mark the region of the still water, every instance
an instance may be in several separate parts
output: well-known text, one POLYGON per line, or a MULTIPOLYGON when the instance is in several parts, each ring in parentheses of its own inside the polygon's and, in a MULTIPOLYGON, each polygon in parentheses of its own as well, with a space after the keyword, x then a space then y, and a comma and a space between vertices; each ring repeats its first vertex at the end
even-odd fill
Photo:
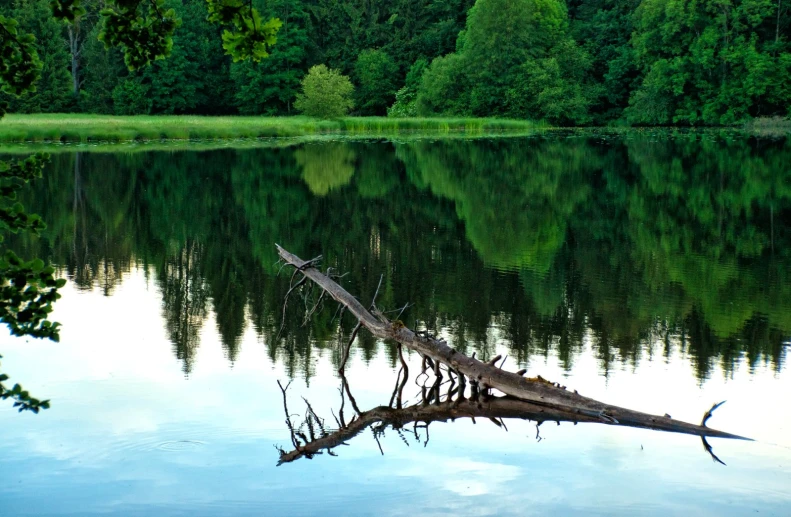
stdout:
MULTIPOLYGON (((52 317, 63 324, 60 343, 1 337, 2 370, 38 397, 52 399, 52 408, 34 416, 0 405, 0 515, 43 515, 507 515, 791 515, 791 377, 787 365, 791 325, 791 143, 724 133, 635 132, 612 134, 582 132, 508 138, 271 142, 247 149, 99 150, 88 147, 53 153, 52 164, 23 200, 49 224, 44 237, 7 240, 20 254, 48 259, 68 281, 52 317), (327 302, 306 320, 304 295, 295 295, 283 319, 282 306, 291 273, 278 273, 275 242, 305 258, 323 255, 322 265, 344 274, 341 283, 367 304, 382 279, 376 305, 385 310, 405 308, 402 322, 444 336, 454 348, 484 358, 507 354, 506 369, 522 368, 606 402, 696 423, 712 403, 727 400, 708 424, 756 441, 709 440, 719 465, 696 437, 606 425, 504 420, 502 427, 483 417, 394 428, 379 423, 324 454, 277 465, 294 444, 334 432, 343 409, 347 423, 355 413, 350 394, 361 412, 390 404, 401 366, 395 347, 362 332, 354 345, 344 381, 336 371, 355 322, 327 302)), ((413 354, 406 357, 411 375, 403 390, 404 405, 420 403, 420 359, 413 354)))

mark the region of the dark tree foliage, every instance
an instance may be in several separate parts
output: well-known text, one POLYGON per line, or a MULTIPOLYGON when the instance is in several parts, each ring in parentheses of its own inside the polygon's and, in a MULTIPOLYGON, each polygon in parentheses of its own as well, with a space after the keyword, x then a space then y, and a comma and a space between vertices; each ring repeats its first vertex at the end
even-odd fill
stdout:
POLYGON ((358 86, 355 91, 356 99, 355 103, 361 115, 386 115, 388 107, 394 103, 397 86, 396 82, 398 71, 398 66, 388 54, 381 50, 366 50, 361 52, 355 65, 354 75, 358 86))
POLYGON ((606 122, 618 118, 628 105, 630 92, 636 88, 639 75, 632 47, 629 43, 634 28, 633 13, 641 0, 572 0, 567 2, 573 38, 580 44, 591 57, 590 77, 594 83, 604 86, 592 110, 598 122, 606 122))

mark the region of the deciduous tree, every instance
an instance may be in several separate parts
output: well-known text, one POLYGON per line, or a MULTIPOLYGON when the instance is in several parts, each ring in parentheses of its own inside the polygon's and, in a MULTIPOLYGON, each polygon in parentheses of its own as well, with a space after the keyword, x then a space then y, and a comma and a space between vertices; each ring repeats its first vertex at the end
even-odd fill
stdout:
POLYGON ((316 65, 310 69, 302 82, 302 92, 296 96, 295 108, 306 115, 322 118, 331 118, 343 116, 349 112, 354 106, 352 98, 354 88, 349 78, 341 74, 336 70, 330 69, 323 65, 316 65))

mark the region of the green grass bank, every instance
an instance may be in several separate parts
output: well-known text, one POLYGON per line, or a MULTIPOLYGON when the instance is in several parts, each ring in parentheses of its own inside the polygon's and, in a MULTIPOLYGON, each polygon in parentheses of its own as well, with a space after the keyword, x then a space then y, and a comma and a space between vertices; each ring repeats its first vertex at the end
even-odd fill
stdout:
POLYGON ((331 120, 323 120, 300 116, 290 117, 255 117, 161 116, 118 116, 71 114, 8 114, 0 122, 0 142, 80 142, 118 142, 168 140, 245 139, 275 137, 294 137, 329 134, 373 135, 406 132, 483 134, 487 133, 527 131, 542 128, 542 124, 529 121, 481 118, 418 118, 350 117, 331 120))

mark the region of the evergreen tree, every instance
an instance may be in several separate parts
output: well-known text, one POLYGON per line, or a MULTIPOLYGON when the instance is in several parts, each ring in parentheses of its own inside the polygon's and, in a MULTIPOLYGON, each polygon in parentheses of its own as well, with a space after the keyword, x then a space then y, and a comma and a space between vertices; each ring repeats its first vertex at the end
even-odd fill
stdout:
POLYGON ((40 78, 36 85, 36 90, 10 101, 9 111, 29 113, 69 111, 72 105, 71 82, 69 71, 70 58, 64 42, 65 26, 53 18, 47 0, 15 0, 9 14, 19 22, 19 31, 35 35, 35 46, 43 65, 40 78))
POLYGON ((107 49, 98 39, 98 34, 101 28, 100 24, 94 24, 86 39, 81 54, 82 61, 81 70, 82 74, 79 104, 80 111, 91 113, 112 114, 114 110, 113 92, 119 83, 125 80, 128 70, 123 61, 122 53, 116 48, 107 49))
POLYGON ((397 87, 398 67, 394 60, 382 50, 366 50, 360 53, 355 68, 355 76, 357 84, 356 93, 356 105, 360 115, 385 115, 388 107, 393 103, 397 87))
POLYGON ((421 59, 432 59, 455 51, 457 36, 464 28, 468 11, 476 1, 472 0, 398 0, 388 4, 392 6, 384 27, 385 39, 381 47, 394 59, 399 69, 400 77, 404 76, 414 63, 421 59))
POLYGON ((258 63, 244 62, 232 64, 231 75, 233 80, 235 102, 240 113, 245 114, 285 115, 292 114, 293 103, 299 90, 300 81, 305 72, 309 39, 306 28, 309 22, 305 2, 301 0, 274 0, 269 3, 269 15, 278 17, 283 23, 278 35, 278 43, 273 49, 269 58, 258 63))
POLYGON ((308 16, 308 27, 307 32, 310 38, 308 49, 308 64, 312 66, 318 64, 325 64, 329 67, 343 71, 351 71, 356 54, 356 49, 352 45, 351 19, 348 7, 349 1, 323 0, 311 0, 307 6, 308 16))
POLYGON ((174 32, 172 52, 168 59, 155 61, 139 78, 147 87, 151 102, 151 113, 179 114, 222 112, 227 110, 231 102, 228 89, 222 83, 230 83, 227 57, 223 56, 216 28, 207 21, 208 11, 204 0, 188 0, 180 3, 179 12, 182 18, 182 25, 174 32))
POLYGON ((112 95, 114 114, 119 115, 145 115, 150 113, 152 108, 152 101, 149 90, 149 85, 141 81, 139 77, 131 76, 116 85, 112 91, 112 95))

